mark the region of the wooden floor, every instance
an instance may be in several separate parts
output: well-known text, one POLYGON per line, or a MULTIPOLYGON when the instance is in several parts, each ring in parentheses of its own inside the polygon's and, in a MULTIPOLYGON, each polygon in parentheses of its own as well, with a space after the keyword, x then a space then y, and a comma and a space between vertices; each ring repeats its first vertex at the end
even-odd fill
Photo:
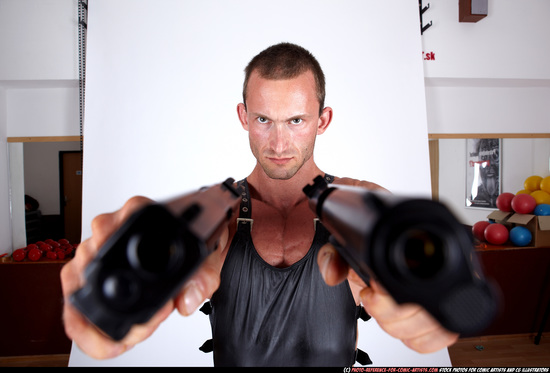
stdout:
POLYGON ((449 348, 449 353, 453 367, 550 367, 550 334, 546 333, 542 337, 538 345, 534 344, 535 335, 518 335, 496 336, 460 339, 457 343, 449 348))
POLYGON ((0 367, 67 367, 68 365, 69 355, 62 354, 64 355, 48 355, 28 356, 24 356, 4 357, 0 356, 0 367))
MULTIPOLYGON (((544 334, 538 346, 534 344, 534 335, 520 335, 494 336, 462 339, 448 349, 453 367, 550 367, 550 334, 544 334)), ((0 357, 0 367, 64 367, 68 366, 69 355, 44 355, 40 356, 0 357)))

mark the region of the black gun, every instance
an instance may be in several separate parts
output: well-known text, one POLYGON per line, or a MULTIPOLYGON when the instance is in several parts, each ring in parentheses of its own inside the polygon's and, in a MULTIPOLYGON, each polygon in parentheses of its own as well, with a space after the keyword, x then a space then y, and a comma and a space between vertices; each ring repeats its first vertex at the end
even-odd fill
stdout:
POLYGON ((191 276, 207 255, 216 248, 220 236, 240 202, 242 196, 233 186, 234 180, 230 178, 221 184, 199 190, 164 204, 151 204, 134 213, 113 236, 108 239, 92 262, 85 268, 85 285, 71 296, 70 300, 73 305, 101 330, 115 340, 121 340, 128 332, 132 325, 146 322, 169 300, 174 297, 185 281, 191 276))
POLYGON ((398 303, 418 303, 430 312, 446 329, 466 335, 473 335, 488 327, 496 315, 498 299, 496 290, 485 278, 474 251, 471 233, 451 213, 443 204, 428 199, 396 197, 388 193, 375 192, 360 187, 329 184, 319 175, 312 185, 307 185, 303 190, 309 199, 309 206, 332 235, 331 240, 352 269, 368 284, 371 276, 379 282, 398 303))

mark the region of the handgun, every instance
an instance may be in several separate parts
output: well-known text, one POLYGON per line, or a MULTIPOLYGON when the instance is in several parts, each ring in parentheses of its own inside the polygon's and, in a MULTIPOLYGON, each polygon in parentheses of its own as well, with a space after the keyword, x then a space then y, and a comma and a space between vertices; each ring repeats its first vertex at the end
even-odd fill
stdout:
POLYGON ((322 176, 317 176, 311 185, 305 186, 303 190, 309 200, 309 206, 331 235, 331 241, 348 264, 368 286, 371 277, 379 282, 398 303, 415 303, 421 305, 448 330, 466 335, 475 335, 490 325, 497 312, 498 292, 494 284, 485 277, 475 252, 471 233, 442 203, 428 199, 397 196, 386 192, 372 191, 362 187, 327 183, 322 176))
POLYGON ((145 323, 168 301, 177 294, 181 287, 210 253, 215 250, 221 235, 241 200, 241 194, 233 185, 235 179, 229 178, 220 184, 203 188, 165 203, 153 203, 142 208, 132 215, 103 245, 96 256, 85 269, 85 285, 70 296, 70 302, 97 327, 114 340, 122 340, 134 324, 145 323))

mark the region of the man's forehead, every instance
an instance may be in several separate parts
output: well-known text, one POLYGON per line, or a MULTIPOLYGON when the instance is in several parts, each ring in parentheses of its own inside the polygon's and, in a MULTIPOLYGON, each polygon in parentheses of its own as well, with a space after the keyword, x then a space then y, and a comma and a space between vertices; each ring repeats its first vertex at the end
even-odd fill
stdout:
POLYGON ((307 70, 301 73, 291 77, 279 77, 275 74, 272 75, 276 77, 272 77, 267 74, 262 74, 257 68, 251 72, 248 82, 249 86, 251 82, 291 82, 299 80, 308 81, 315 86, 315 79, 312 70, 307 70))
POLYGON ((286 119, 299 116, 313 111, 317 112, 319 105, 316 89, 315 81, 312 73, 308 71, 296 77, 288 79, 273 79, 265 78, 256 72, 252 73, 249 80, 247 90, 247 108, 249 113, 254 112, 270 118, 286 119))

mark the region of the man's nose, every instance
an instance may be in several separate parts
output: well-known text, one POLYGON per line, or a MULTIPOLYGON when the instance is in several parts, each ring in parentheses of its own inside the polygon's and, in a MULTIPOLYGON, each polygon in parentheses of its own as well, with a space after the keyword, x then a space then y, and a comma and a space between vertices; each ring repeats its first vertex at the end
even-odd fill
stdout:
POLYGON ((278 154, 283 154, 286 150, 289 144, 290 135, 287 126, 279 123, 272 126, 270 136, 270 146, 272 150, 278 154))

